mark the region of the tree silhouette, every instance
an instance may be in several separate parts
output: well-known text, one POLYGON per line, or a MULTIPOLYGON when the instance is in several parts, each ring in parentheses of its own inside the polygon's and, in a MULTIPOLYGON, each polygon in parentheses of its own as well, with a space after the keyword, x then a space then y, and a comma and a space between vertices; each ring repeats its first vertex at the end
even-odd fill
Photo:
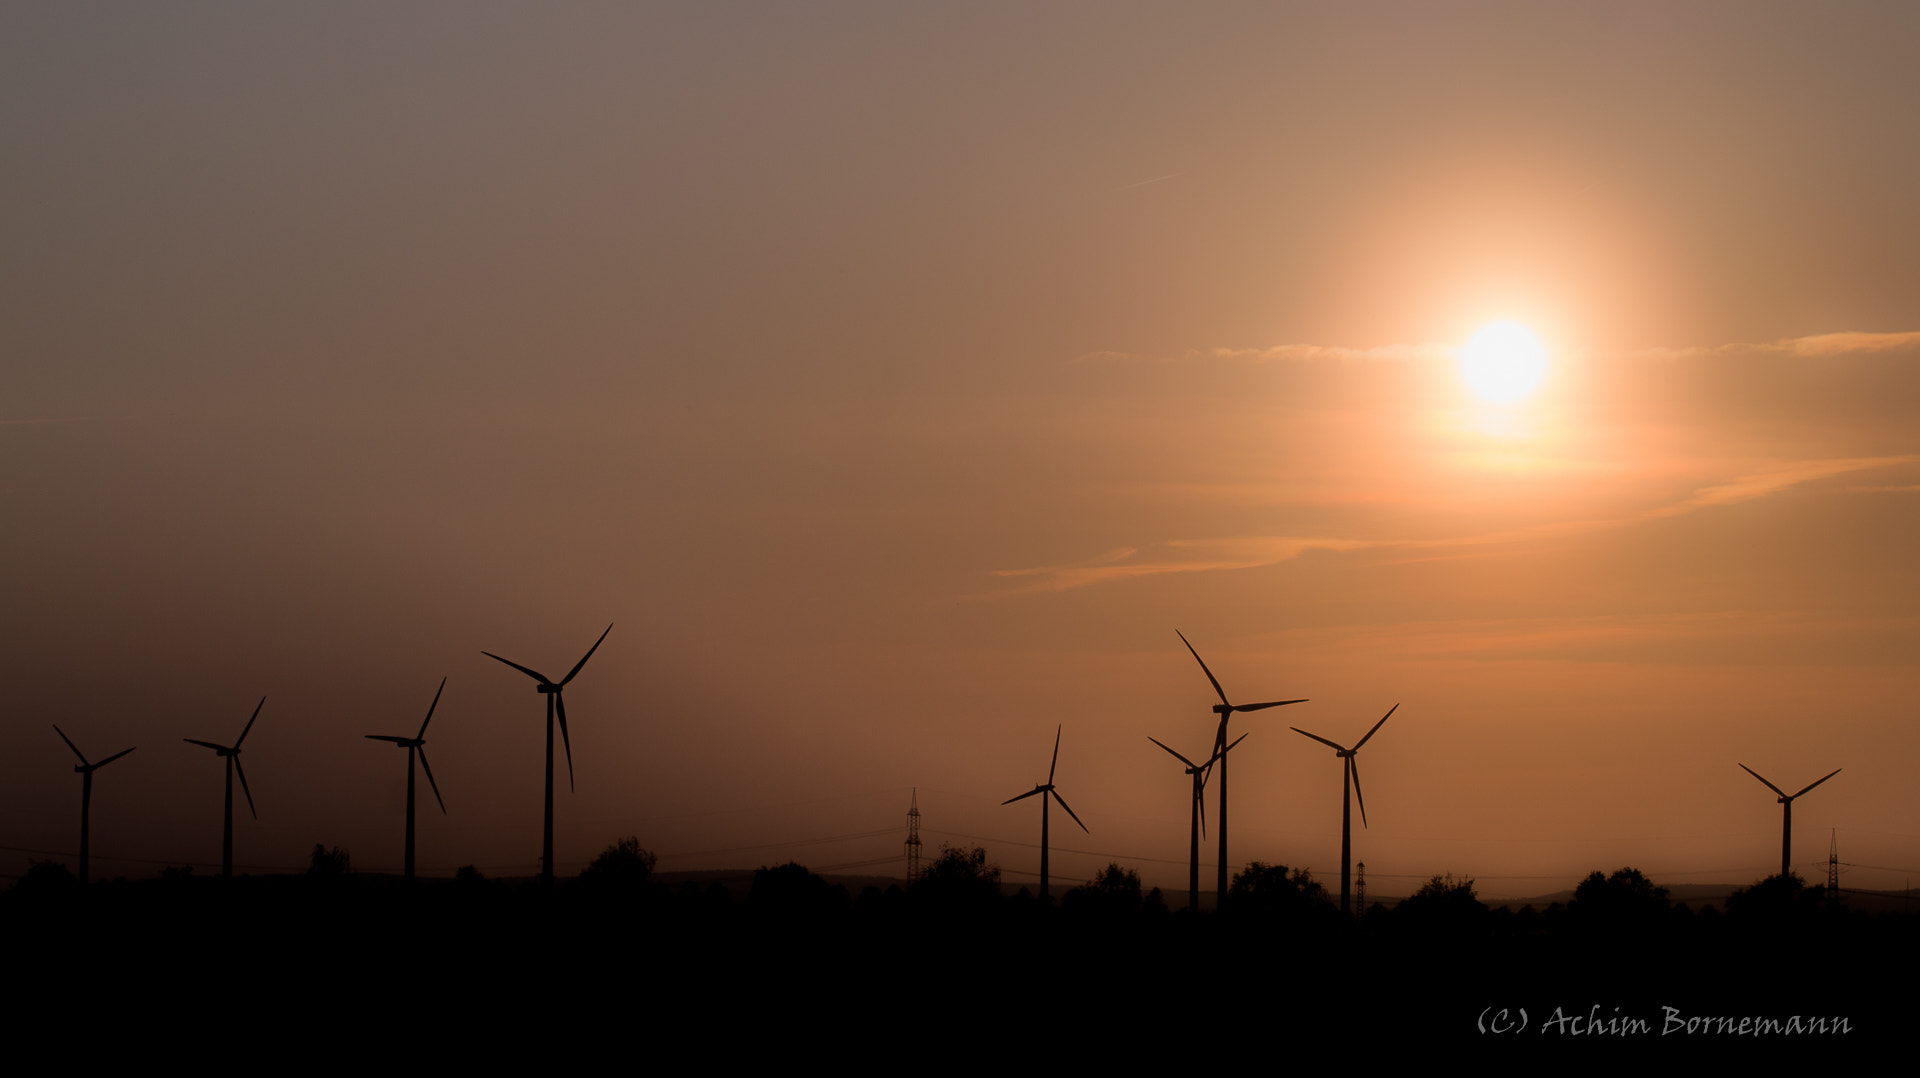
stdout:
POLYGON ((1313 879, 1306 869, 1254 861, 1234 876, 1223 907, 1237 915, 1290 917, 1313 916, 1332 912, 1334 908, 1322 885, 1313 879))
POLYGON ((1488 908, 1477 900, 1472 877, 1456 879, 1450 874, 1436 874, 1413 894, 1399 904, 1394 911, 1396 919, 1424 930, 1441 933, 1474 928, 1484 924, 1489 914, 1488 908))
POLYGON ((781 865, 761 868, 755 871, 747 902, 750 912, 785 917, 826 916, 843 910, 850 904, 844 887, 830 883, 795 861, 781 865))
POLYGON ((310 877, 324 879, 340 879, 351 872, 351 861, 349 851, 337 846, 330 849, 321 844, 316 843, 310 857, 310 864, 306 874, 310 877))
POLYGON ((1656 886, 1637 869, 1621 868, 1609 876, 1597 871, 1590 874, 1576 889, 1568 911, 1576 922, 1589 930, 1610 931, 1639 931, 1661 923, 1671 909, 1667 889, 1656 886))
POLYGON ((998 866, 989 863, 983 847, 958 847, 943 845, 939 856, 926 866, 911 888, 914 895, 940 903, 965 903, 990 901, 999 898, 1000 872, 998 866))
POLYGON ((15 882, 14 890, 23 896, 46 897, 69 894, 78 890, 80 886, 76 875, 63 864, 50 860, 33 861, 26 873, 15 882))
POLYGON ((636 836, 628 836, 607 847, 580 874, 580 883, 594 890, 628 892, 644 889, 651 879, 657 859, 655 854, 641 846, 636 836))
POLYGON ((1137 872, 1114 863, 1110 864, 1086 884, 1069 890, 1063 899, 1063 909, 1097 915, 1122 916, 1136 912, 1142 907, 1142 884, 1137 872))

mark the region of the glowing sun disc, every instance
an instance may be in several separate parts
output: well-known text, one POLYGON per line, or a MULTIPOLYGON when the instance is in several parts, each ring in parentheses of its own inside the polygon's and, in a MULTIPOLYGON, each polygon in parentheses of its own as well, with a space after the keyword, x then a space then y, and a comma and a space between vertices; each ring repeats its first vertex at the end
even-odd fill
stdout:
POLYGON ((1509 322, 1496 322, 1481 328, 1459 351, 1461 374, 1475 394, 1485 400, 1498 403, 1515 403, 1531 394, 1544 379, 1547 367, 1547 351, 1541 341, 1525 326, 1509 322))

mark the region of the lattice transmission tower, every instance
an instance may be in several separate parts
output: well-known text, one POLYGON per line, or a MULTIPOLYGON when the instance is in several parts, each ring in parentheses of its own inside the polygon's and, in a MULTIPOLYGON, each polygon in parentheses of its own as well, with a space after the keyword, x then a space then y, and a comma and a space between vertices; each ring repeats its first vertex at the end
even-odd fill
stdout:
POLYGON ((907 874, 907 880, 910 885, 919 878, 920 870, 922 841, 919 832, 920 814, 917 808, 917 787, 913 791, 908 817, 908 833, 905 843, 907 874))
POLYGON ((1837 829, 1830 829, 1830 850, 1827 875, 1827 898, 1831 901, 1837 900, 1839 895, 1839 864, 1837 856, 1837 829))

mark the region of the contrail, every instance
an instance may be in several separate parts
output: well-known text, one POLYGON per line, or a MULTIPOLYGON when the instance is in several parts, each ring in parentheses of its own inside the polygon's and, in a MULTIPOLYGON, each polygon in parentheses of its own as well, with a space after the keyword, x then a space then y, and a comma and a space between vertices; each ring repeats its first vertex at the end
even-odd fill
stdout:
POLYGON ((1122 192, 1172 179, 1184 174, 1182 171, 1140 181, 1116 189, 1116 193, 1122 192))

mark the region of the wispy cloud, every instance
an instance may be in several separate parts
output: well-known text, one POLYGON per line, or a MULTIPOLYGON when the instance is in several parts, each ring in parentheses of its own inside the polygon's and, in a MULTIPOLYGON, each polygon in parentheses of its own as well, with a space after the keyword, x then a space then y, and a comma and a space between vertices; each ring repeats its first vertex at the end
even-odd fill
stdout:
MULTIPOLYGON (((1153 357, 1112 350, 1089 352, 1075 358, 1080 362, 1150 361, 1167 363, 1210 359, 1261 362, 1288 361, 1331 361, 1338 362, 1447 360, 1457 355, 1458 346, 1437 342, 1393 343, 1368 347, 1298 343, 1281 344, 1265 347, 1195 349, 1175 356, 1153 357)), ((1651 358, 1680 359, 1723 355, 1766 354, 1817 357, 1920 349, 1920 331, 1881 333, 1849 331, 1782 339, 1770 342, 1743 342, 1702 346, 1658 347, 1636 350, 1632 355, 1651 358)))
POLYGON ((1920 455, 1791 462, 1699 489, 1688 498, 1623 517, 1553 522, 1461 537, 1384 539, 1374 538, 1249 536, 1199 540, 1172 540, 1155 545, 1147 558, 1135 559, 1142 552, 1137 548, 1120 548, 1081 563, 994 571, 993 577, 1022 579, 1022 585, 1000 594, 1007 595, 1070 590, 1115 581, 1167 574, 1237 570, 1282 564, 1314 550, 1336 552, 1388 548, 1467 548, 1514 544, 1639 524, 1761 498, 1810 482, 1837 475, 1898 465, 1920 463, 1920 455))
POLYGON ((1410 344, 1392 344, 1370 347, 1359 347, 1294 343, 1255 348, 1226 348, 1198 349, 1174 356, 1150 357, 1120 351, 1094 351, 1077 356, 1075 361, 1084 363, 1115 362, 1127 360, 1172 363, 1211 359, 1247 362, 1320 361, 1347 362, 1378 362, 1447 359, 1457 354, 1456 346, 1432 342, 1410 344))
POLYGON ((1718 355, 1767 354, 1815 357, 1894 351, 1920 347, 1920 331, 1890 333, 1842 332, 1804 336, 1760 343, 1732 343, 1713 346, 1663 347, 1643 350, 1636 354, 1659 358, 1679 359, 1718 355))

